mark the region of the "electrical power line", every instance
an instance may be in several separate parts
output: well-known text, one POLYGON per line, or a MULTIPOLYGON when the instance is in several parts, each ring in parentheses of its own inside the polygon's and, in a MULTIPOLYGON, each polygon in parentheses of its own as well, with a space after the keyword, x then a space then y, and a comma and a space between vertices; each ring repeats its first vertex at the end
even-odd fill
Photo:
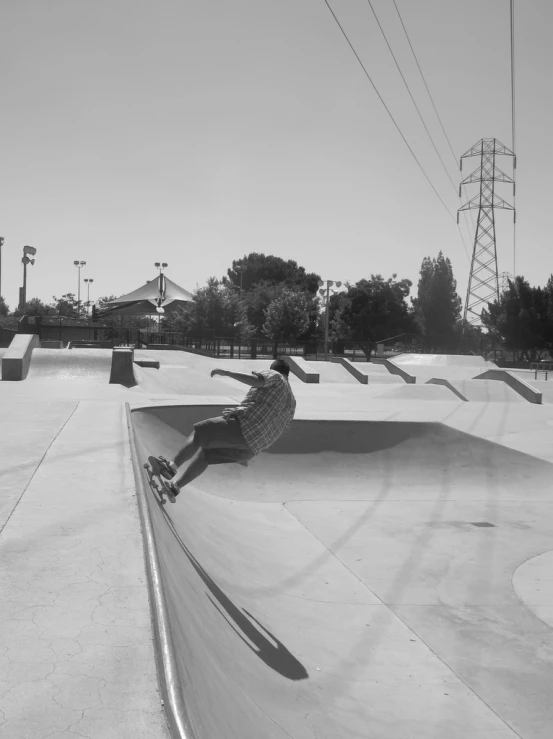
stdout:
MULTIPOLYGON (((425 121, 412 93, 408 83, 405 77, 381 23, 375 11, 371 0, 367 0, 369 6, 371 10, 379 28, 404 84, 421 122, 441 164, 443 169, 451 184, 456 194, 458 189, 452 179, 425 121)), ((457 223, 467 260, 469 259, 465 240, 459 225, 457 223)))
POLYGON ((421 76, 431 102, 452 155, 457 166, 458 158, 454 151, 444 126, 433 99, 433 97, 428 86, 423 72, 412 44, 408 33, 397 5, 396 0, 393 0, 394 6, 402 26, 421 76))
POLYGON ((357 60, 363 70, 365 75, 371 84, 374 90, 397 130, 425 178, 440 201, 448 214, 456 222, 456 218, 451 212, 446 204, 436 189, 414 152, 379 91, 372 79, 341 24, 329 3, 328 0, 324 0, 327 7, 341 31, 357 60))
MULTIPOLYGON (((515 116, 515 27, 514 0, 510 0, 510 39, 511 73, 511 107, 512 141, 512 150, 514 154, 514 160, 513 179, 515 179, 516 161, 515 116)), ((514 182, 513 189, 513 205, 515 208, 515 219, 513 227, 513 275, 516 276, 516 185, 514 182)))
POLYGON ((374 9, 371 0, 367 0, 369 6, 372 12, 400 75, 423 126, 445 172, 455 192, 457 192, 458 187, 453 181, 438 150, 431 134, 426 124, 412 93, 398 61, 389 42, 385 32, 374 9))
MULTIPOLYGON (((405 35, 421 77, 426 90, 440 126, 448 145, 450 151, 455 163, 456 169, 458 160, 454 151, 450 140, 440 115, 438 111, 424 74, 415 51, 408 32, 398 7, 396 0, 393 0, 394 6, 405 35)), ((474 231, 476 228, 476 224, 474 220, 474 215, 471 210, 470 215, 474 231)), ((459 230, 465 249, 465 253, 468 260, 468 255, 466 252, 466 247, 463 235, 459 226, 459 230)), ((466 186, 463 186, 465 193, 465 197, 468 197, 466 186)), ((468 230, 468 224, 466 220, 467 215, 465 212, 465 224, 468 230)))

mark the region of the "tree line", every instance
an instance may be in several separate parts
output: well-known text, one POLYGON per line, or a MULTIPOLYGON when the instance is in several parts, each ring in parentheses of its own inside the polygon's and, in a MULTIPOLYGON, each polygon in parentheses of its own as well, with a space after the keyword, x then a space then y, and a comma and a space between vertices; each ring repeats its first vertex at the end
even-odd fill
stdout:
MULTIPOLYGON (((326 294, 319 295, 322 281, 318 274, 308 272, 294 261, 256 252, 234 261, 222 278, 211 277, 206 285, 195 290, 193 301, 167 320, 172 329, 189 335, 231 337, 244 341, 255 337, 276 341, 309 342, 323 340, 326 328, 326 294)), ((378 342, 397 336, 408 334, 422 337, 428 346, 454 345, 460 335, 461 301, 456 292, 456 285, 450 261, 440 252, 436 258, 425 258, 421 266, 417 296, 409 300, 412 284, 409 279, 398 279, 397 273, 387 279, 376 273, 355 283, 346 282, 342 290, 330 292, 328 309, 328 332, 331 343, 356 342, 371 350, 378 342)))
MULTIPOLYGON (((553 350, 553 274, 544 288, 532 287, 520 276, 508 283, 497 301, 491 302, 482 313, 483 330, 462 321, 462 306, 450 261, 440 251, 436 258, 425 257, 421 265, 416 293, 411 295, 413 283, 394 274, 389 278, 373 274, 354 283, 348 282, 338 291, 331 291, 329 299, 328 324, 329 340, 334 343, 355 342, 370 348, 384 340, 406 335, 417 337, 421 348, 430 351, 456 351, 468 339, 475 348, 491 344, 519 352, 520 358, 531 361, 553 350)), ((294 261, 260 253, 251 253, 234 261, 222 278, 210 277, 206 284, 194 291, 192 301, 174 313, 163 317, 163 329, 198 337, 226 337, 246 341, 254 338, 294 342, 322 341, 326 327, 326 294, 320 295, 321 276, 307 271, 294 261)), ((23 309, 11 313, 0 296, 0 315, 41 315, 77 317, 83 314, 74 294, 68 293, 46 304, 34 297, 23 309)), ((107 304, 117 296, 101 297, 97 302, 98 313, 104 323, 129 328, 151 328, 153 318, 145 316, 130 317, 102 316, 107 304)))

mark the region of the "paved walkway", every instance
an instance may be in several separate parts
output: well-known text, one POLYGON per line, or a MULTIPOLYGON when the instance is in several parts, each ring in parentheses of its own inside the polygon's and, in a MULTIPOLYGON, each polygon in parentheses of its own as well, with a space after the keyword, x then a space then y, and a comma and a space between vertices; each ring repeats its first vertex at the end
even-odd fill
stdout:
POLYGON ((12 398, 13 383, 0 383, 0 470, 0 593, 0 739, 31 739, 91 737, 98 739, 147 739, 168 737, 157 681, 140 530, 124 409, 119 401, 51 401, 38 397, 31 400, 12 398))

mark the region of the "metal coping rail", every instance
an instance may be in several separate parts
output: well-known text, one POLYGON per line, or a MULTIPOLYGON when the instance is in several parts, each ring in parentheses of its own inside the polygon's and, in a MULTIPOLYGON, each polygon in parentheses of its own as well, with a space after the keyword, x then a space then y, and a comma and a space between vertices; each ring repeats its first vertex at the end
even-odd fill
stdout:
POLYGON ((144 484, 143 470, 139 463, 134 429, 131 418, 130 404, 125 402, 126 413, 136 490, 143 533, 143 544, 150 603, 158 677, 166 715, 171 733, 175 739, 196 739, 185 705, 174 654, 170 624, 158 553, 154 535, 152 521, 144 484))

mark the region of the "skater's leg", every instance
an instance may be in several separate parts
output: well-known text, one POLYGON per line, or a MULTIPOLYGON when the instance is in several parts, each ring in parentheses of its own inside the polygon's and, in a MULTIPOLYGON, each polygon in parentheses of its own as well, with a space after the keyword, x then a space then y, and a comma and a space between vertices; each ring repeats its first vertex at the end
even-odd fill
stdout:
POLYGON ((189 436, 188 436, 183 447, 178 451, 174 458, 174 463, 178 468, 185 462, 190 459, 193 455, 197 453, 200 448, 198 444, 195 439, 195 431, 189 436))
POLYGON ((170 482, 176 484, 179 489, 185 486, 204 472, 209 467, 202 449, 198 449, 196 453, 192 458, 189 465, 184 470, 180 470, 170 482))

